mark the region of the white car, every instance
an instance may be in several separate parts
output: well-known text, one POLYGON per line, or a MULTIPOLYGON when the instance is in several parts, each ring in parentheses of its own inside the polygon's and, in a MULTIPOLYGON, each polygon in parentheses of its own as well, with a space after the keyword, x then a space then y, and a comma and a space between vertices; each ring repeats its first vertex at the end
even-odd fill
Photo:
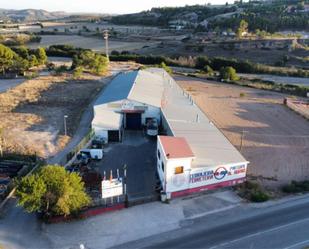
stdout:
POLYGON ((89 158, 97 160, 101 160, 103 157, 103 150, 101 149, 82 149, 80 152, 81 155, 85 155, 89 158))
POLYGON ((146 134, 150 136, 157 136, 158 134, 158 123, 157 119, 153 118, 147 121, 146 128, 146 134))

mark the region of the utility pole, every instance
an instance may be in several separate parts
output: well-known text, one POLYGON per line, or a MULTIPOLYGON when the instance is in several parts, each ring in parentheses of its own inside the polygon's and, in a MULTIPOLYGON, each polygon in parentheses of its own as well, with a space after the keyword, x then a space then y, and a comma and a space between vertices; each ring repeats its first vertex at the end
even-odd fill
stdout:
POLYGON ((64 133, 66 137, 67 135, 67 125, 66 120, 68 117, 68 115, 64 115, 64 133))
POLYGON ((240 145, 240 153, 242 151, 243 143, 245 132, 243 129, 242 131, 240 145))
POLYGON ((103 33, 103 37, 105 41, 106 56, 109 61, 109 54, 108 39, 109 37, 108 30, 104 30, 103 33))

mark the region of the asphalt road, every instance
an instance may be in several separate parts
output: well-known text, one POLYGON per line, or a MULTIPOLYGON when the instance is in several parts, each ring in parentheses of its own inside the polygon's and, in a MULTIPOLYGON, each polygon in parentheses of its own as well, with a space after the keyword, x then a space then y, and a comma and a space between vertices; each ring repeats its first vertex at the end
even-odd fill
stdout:
MULTIPOLYGON (((223 225, 209 230, 207 226, 207 221, 200 219, 197 222, 205 224, 205 229, 177 238, 152 245, 150 248, 273 248, 303 248, 309 245, 309 202, 269 212, 223 225)), ((191 225, 196 227, 196 221, 191 225)))
POLYGON ((182 224, 181 228, 176 230, 118 246, 118 248, 208 248, 215 249, 219 248, 240 249, 244 248, 257 249, 279 249, 283 248, 288 249, 301 248, 305 248, 309 246, 309 199, 308 196, 299 200, 291 201, 275 205, 268 205, 256 207, 242 206, 231 210, 193 219, 194 220, 187 220, 182 224))

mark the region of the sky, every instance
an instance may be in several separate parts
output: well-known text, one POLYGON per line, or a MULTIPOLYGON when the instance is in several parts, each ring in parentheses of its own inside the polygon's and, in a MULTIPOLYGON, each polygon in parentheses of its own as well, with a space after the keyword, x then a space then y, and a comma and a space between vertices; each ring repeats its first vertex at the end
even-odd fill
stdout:
POLYGON ((103 13, 109 13, 118 14, 139 12, 143 10, 147 10, 153 7, 194 5, 195 4, 205 4, 209 3, 214 4, 224 4, 228 1, 230 3, 235 2, 230 0, 113 0, 109 1, 105 0, 0 0, 0 8, 9 9, 26 9, 30 8, 35 9, 44 9, 50 11, 82 12, 103 13))

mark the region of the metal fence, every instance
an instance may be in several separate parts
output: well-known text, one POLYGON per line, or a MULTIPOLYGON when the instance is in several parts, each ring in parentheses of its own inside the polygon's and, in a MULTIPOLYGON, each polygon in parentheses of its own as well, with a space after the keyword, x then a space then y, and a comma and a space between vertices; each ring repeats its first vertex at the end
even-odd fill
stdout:
POLYGON ((81 149, 85 147, 90 140, 94 137, 95 133, 93 129, 91 129, 88 133, 80 142, 77 146, 66 155, 66 162, 68 162, 75 156, 76 156, 81 149))

